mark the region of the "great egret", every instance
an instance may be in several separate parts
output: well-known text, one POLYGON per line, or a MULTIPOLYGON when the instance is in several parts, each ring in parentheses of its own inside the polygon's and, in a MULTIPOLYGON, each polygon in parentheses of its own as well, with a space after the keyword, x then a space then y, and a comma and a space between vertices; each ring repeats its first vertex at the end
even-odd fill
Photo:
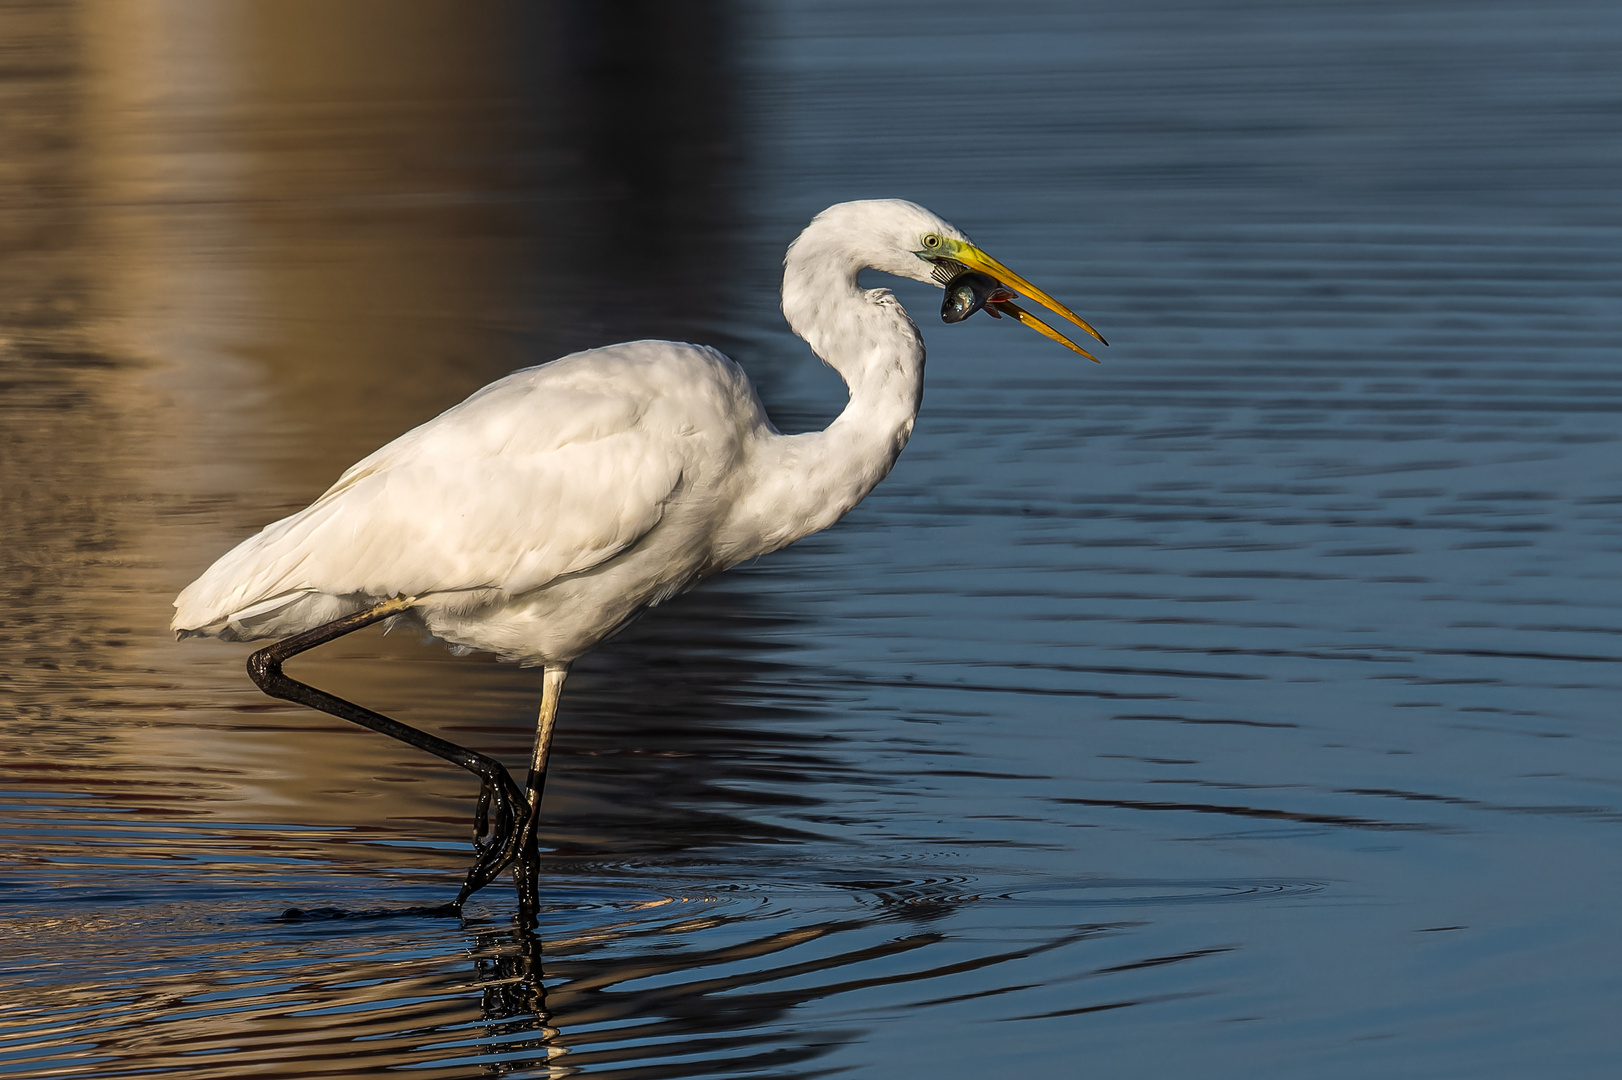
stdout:
POLYGON ((840 519, 887 475, 913 429, 921 397, 925 351, 917 328, 890 292, 857 285, 864 267, 951 287, 943 316, 955 322, 983 306, 1091 356, 1011 300, 1023 294, 1103 341, 1083 319, 979 249, 952 225, 909 201, 879 200, 841 203, 818 215, 787 250, 781 304, 789 325, 845 381, 851 398, 842 413, 823 431, 787 436, 774 429, 744 371, 713 348, 645 340, 581 352, 500 379, 352 466, 314 503, 238 544, 178 596, 173 627, 180 634, 247 640, 290 635, 249 658, 249 673, 264 692, 348 719, 441 756, 477 774, 483 782, 474 827, 475 857, 454 908, 516 860, 521 898, 534 898, 538 863, 535 828, 560 693, 571 662, 651 607, 742 561, 779 549, 840 519), (528 790, 521 790, 499 762, 290 679, 281 664, 298 653, 386 618, 410 620, 459 650, 481 650, 545 670, 528 790))

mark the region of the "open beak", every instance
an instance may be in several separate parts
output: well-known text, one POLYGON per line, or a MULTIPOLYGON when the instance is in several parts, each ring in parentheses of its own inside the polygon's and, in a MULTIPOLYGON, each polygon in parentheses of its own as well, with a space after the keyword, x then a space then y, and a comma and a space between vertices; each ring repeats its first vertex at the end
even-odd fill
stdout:
MULTIPOLYGON (((1058 331, 1049 326, 1033 315, 1010 301, 993 301, 986 306, 995 314, 1007 314, 1021 323, 1095 362, 1100 363, 1099 359, 1067 338, 1058 331)), ((1076 321, 1101 341, 1104 341, 1092 328, 1077 318, 1076 321)))
MULTIPOLYGON (((1045 292, 1030 283, 972 244, 943 238, 944 242, 941 255, 970 269, 984 273, 1020 295, 1036 302, 1079 328, 1103 344, 1109 344, 1090 324, 1045 292)), ((1092 355, 1024 309, 1009 301, 1002 301, 987 305, 993 312, 1007 314, 1024 324, 1080 354, 1096 361, 1092 355)))

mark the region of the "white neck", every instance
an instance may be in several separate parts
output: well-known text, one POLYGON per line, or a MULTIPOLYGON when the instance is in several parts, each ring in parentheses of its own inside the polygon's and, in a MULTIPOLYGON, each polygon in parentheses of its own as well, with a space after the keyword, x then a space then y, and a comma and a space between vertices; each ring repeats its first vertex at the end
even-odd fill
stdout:
POLYGON ((823 431, 791 436, 769 435, 760 449, 755 488, 748 499, 748 528, 761 547, 743 558, 773 550, 833 524, 866 496, 888 473, 911 435, 921 400, 925 351, 918 330, 892 294, 882 289, 864 290, 857 285, 857 273, 883 258, 814 223, 790 248, 785 260, 783 310, 790 327, 844 380, 851 396, 845 410, 823 431))

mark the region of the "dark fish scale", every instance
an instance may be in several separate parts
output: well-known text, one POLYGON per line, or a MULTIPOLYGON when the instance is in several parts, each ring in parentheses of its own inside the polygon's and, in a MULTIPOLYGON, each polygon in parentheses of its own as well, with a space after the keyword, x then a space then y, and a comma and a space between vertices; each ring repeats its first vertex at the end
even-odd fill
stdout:
MULTIPOLYGON (((962 321, 989 304, 993 304, 1014 299, 1017 294, 990 276, 973 270, 965 270, 946 281, 941 316, 943 321, 950 324, 962 321)), ((989 308, 990 313, 998 317, 994 308, 989 308)))

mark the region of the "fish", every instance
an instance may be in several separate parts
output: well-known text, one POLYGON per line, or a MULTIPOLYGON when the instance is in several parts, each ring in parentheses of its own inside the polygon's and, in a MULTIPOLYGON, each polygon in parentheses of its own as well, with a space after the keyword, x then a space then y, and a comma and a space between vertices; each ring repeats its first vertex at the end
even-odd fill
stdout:
POLYGON ((941 312, 942 321, 949 324, 961 322, 983 308, 994 317, 1000 318, 999 305, 1015 299, 1018 294, 987 274, 965 269, 945 282, 945 292, 941 312))
MULTIPOLYGON (((950 259, 938 259, 932 275, 945 289, 941 315, 943 321, 950 324, 963 321, 982 308, 994 318, 1010 317, 1079 354, 1097 363, 1097 358, 1012 301, 1020 294, 985 273, 971 270, 963 264, 950 259)), ((1105 340, 1089 327, 1085 328, 1101 341, 1105 340)))

